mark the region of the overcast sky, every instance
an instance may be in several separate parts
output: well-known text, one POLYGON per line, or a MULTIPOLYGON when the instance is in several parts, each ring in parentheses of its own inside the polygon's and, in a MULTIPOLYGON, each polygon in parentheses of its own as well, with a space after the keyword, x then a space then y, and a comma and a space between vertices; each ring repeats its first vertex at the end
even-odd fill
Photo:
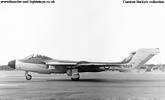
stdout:
POLYGON ((22 58, 27 56, 33 53, 37 53, 49 56, 50 57, 58 59, 83 60, 96 61, 119 61, 123 59, 128 56, 131 51, 134 51, 140 48, 160 48, 160 53, 151 59, 148 63, 165 63, 165 12, 165 4, 123 4, 123 0, 56 0, 56 4, 0 4, 0 64, 6 64, 9 60, 22 58))

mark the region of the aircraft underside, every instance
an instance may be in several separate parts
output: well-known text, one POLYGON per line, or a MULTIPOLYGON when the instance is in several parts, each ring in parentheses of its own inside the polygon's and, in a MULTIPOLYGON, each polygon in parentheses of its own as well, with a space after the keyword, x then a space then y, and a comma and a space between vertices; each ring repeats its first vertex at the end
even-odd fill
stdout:
POLYGON ((79 68, 65 69, 49 69, 46 71, 45 69, 44 71, 40 70, 41 71, 37 70, 39 71, 33 70, 25 70, 25 76, 27 80, 31 80, 32 78, 33 77, 29 74, 27 73, 30 72, 36 72, 42 74, 66 74, 71 77, 72 80, 79 80, 80 76, 79 72, 80 73, 87 72, 101 72, 107 70, 105 68, 101 68, 97 67, 99 68, 79 68))
POLYGON ((48 66, 44 64, 40 64, 26 63, 18 61, 16 61, 16 69, 19 70, 25 71, 25 75, 27 80, 31 80, 32 78, 33 77, 29 74, 27 73, 30 72, 34 72, 42 74, 66 74, 71 77, 72 80, 79 80, 80 76, 80 74, 78 73, 87 72, 101 72, 107 70, 107 67, 93 66, 83 66, 79 67, 75 66, 57 65, 53 66, 54 65, 50 65, 48 66))

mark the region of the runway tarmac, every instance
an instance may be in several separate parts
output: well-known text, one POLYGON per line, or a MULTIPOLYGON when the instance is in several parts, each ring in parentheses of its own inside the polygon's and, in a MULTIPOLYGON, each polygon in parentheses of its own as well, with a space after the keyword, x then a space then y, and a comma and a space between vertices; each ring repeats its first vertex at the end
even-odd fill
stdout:
POLYGON ((33 79, 29 81, 26 80, 24 76, 24 72, 20 71, 0 71, 0 100, 9 100, 7 99, 14 100, 57 100, 66 100, 70 98, 72 100, 84 99, 89 100, 123 100, 165 100, 165 72, 160 72, 162 73, 156 72, 157 73, 149 72, 134 73, 128 72, 130 73, 111 72, 89 73, 80 73, 81 77, 80 81, 71 81, 70 78, 65 75, 43 75, 34 73, 30 73, 33 77, 33 79))

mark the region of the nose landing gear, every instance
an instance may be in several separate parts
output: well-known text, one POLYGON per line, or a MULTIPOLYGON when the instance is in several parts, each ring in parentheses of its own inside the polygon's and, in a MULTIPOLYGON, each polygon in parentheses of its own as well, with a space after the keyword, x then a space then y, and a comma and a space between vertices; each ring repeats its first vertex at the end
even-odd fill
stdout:
POLYGON ((27 80, 31 80, 32 78, 32 77, 29 73, 28 75, 28 71, 25 71, 25 76, 27 80))

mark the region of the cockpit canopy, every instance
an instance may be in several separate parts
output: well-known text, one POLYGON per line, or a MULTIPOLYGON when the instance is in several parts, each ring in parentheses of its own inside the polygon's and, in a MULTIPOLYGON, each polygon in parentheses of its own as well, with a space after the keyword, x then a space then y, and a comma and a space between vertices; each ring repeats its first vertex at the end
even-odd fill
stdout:
POLYGON ((26 59, 37 58, 44 59, 48 60, 53 58, 51 58, 43 55, 37 54, 32 54, 28 56, 27 55, 26 59))

